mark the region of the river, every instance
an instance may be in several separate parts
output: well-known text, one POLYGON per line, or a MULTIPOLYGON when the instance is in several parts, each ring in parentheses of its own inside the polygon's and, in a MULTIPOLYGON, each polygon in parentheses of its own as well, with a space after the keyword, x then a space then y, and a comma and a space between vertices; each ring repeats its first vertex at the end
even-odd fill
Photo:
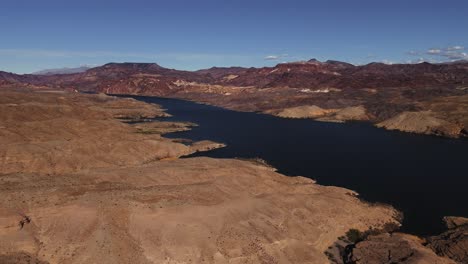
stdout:
POLYGON ((282 173, 291 176, 299 175, 312 178, 322 185, 340 186, 357 191, 364 200, 389 204, 402 211, 405 217, 401 231, 419 235, 437 234, 445 230, 441 217, 451 215, 468 217, 468 140, 450 139, 388 131, 376 128, 367 123, 348 123, 344 124, 320 122, 306 119, 286 119, 255 113, 238 112, 182 100, 151 97, 132 96, 139 100, 162 105, 173 117, 163 119, 169 121, 190 121, 200 125, 189 131, 168 134, 166 137, 199 140, 207 139, 227 144, 227 147, 194 155, 222 158, 262 158, 282 173))

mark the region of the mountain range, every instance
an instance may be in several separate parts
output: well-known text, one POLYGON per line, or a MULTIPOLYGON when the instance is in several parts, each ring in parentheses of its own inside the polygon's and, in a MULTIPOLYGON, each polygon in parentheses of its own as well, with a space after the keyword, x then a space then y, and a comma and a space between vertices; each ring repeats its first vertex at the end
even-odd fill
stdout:
POLYGON ((45 75, 64 74, 68 74, 85 72, 87 70, 91 68, 92 67, 84 66, 80 66, 82 67, 70 68, 66 68, 68 67, 63 68, 51 69, 47 69, 39 71, 33 73, 31 74, 38 75, 45 75))
POLYGON ((313 118, 318 120, 339 122, 350 121, 368 121, 382 127, 410 132, 456 137, 465 136, 468 125, 468 62, 462 61, 454 63, 432 64, 427 62, 416 64, 394 64, 372 63, 360 66, 333 60, 323 62, 314 59, 307 61, 282 63, 272 67, 254 68, 232 67, 217 67, 195 71, 184 71, 165 68, 155 63, 110 63, 80 72, 68 73, 61 71, 52 71, 43 75, 22 75, 0 72, 0 87, 22 86, 37 89, 59 89, 114 94, 124 94, 157 96, 179 98, 202 102, 240 111, 257 111, 284 117, 297 118, 313 118))

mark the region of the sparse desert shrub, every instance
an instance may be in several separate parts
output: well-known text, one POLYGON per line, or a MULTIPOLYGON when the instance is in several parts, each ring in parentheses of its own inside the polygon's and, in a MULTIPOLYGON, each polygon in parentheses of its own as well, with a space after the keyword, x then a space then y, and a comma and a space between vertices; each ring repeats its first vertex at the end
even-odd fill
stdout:
POLYGON ((351 229, 346 232, 346 236, 349 241, 353 243, 356 243, 363 240, 365 238, 365 234, 356 229, 351 229))

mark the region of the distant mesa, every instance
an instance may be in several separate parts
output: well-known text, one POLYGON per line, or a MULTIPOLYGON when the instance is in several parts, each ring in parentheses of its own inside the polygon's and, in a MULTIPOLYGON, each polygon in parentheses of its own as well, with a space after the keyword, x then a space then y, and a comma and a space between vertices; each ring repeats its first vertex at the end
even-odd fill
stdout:
POLYGON ((314 58, 311 59, 307 61, 310 63, 322 63, 320 61, 314 58))
POLYGON ((155 63, 142 63, 132 62, 128 62, 118 63, 113 62, 103 65, 104 68, 108 68, 117 67, 131 69, 147 70, 164 69, 159 64, 155 63))
POLYGON ((51 69, 47 69, 31 73, 34 75, 49 75, 68 74, 81 73, 86 71, 89 69, 91 69, 91 67, 85 66, 80 66, 82 67, 70 68, 65 67, 63 68, 51 69))

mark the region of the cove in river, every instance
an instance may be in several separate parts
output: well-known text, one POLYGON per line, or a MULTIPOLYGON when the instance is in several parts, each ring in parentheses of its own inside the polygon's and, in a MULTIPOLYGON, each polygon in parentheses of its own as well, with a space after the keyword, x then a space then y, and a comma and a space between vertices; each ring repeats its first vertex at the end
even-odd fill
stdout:
POLYGON ((310 177, 322 185, 330 185, 343 187, 357 191, 364 200, 390 204, 404 213, 404 219, 401 231, 418 235, 428 235, 437 234, 445 230, 442 220, 443 216, 468 216, 468 140, 450 139, 388 131, 362 123, 349 123, 343 124, 320 122, 307 119, 285 119, 262 114, 238 112, 182 100, 139 96, 131 96, 136 99, 161 105, 174 116, 163 120, 172 121, 190 121, 200 125, 189 131, 166 134, 170 138, 185 138, 195 140, 207 139, 227 144, 227 147, 194 155, 222 158, 253 158, 258 157, 265 160, 285 175, 310 177))

